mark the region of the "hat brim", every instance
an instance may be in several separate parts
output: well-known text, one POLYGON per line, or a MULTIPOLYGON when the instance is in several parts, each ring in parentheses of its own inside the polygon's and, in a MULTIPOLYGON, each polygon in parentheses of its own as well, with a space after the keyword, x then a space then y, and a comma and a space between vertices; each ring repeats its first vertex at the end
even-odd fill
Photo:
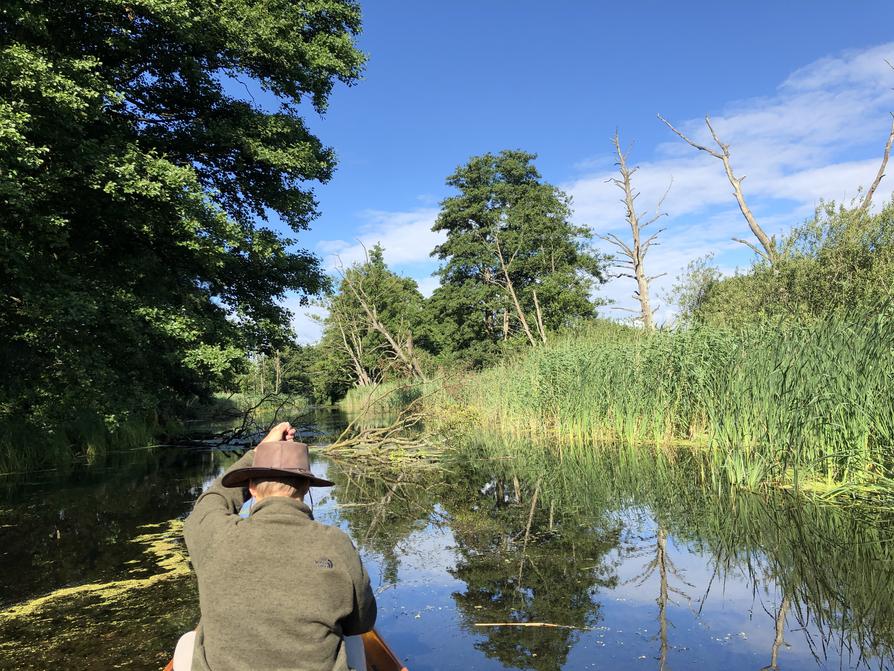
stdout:
POLYGON ((251 479, 269 478, 302 477, 307 479, 312 487, 329 487, 334 486, 334 482, 318 477, 307 471, 259 467, 247 467, 227 472, 221 480, 224 487, 236 487, 245 485, 251 479))

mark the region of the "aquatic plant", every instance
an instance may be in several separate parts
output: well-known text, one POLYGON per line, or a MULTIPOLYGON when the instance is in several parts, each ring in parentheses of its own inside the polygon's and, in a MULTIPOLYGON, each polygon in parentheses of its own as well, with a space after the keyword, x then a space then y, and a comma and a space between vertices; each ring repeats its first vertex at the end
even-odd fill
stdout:
MULTIPOLYGON (((719 485, 709 477, 711 454, 704 450, 650 451, 635 445, 606 446, 602 449, 565 451, 562 461, 557 462, 554 448, 542 442, 535 443, 522 439, 501 440, 491 435, 469 443, 451 455, 453 469, 479 485, 484 479, 511 484, 522 500, 530 499, 532 491, 539 490, 539 520, 552 526, 580 528, 583 520, 603 519, 608 511, 618 511, 623 516, 642 514, 654 521, 658 541, 663 533, 696 554, 711 558, 717 582, 712 589, 721 589, 726 576, 746 576, 763 606, 776 604, 769 617, 786 616, 804 630, 816 628, 821 636, 807 641, 818 661, 825 658, 825 646, 851 661, 854 667, 887 668, 894 656, 894 610, 885 595, 892 580, 894 549, 889 540, 893 522, 891 511, 862 506, 832 506, 782 490, 754 493, 719 485)), ((709 597, 712 583, 687 586, 690 607, 696 608, 709 597)), ((521 514, 528 506, 515 504, 521 514)))

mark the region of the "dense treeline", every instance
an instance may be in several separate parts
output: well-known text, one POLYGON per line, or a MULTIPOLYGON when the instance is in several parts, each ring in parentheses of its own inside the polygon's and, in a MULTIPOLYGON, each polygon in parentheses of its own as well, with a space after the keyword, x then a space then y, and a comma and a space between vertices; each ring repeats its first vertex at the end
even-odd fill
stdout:
POLYGON ((0 398, 1 470, 38 463, 52 452, 113 432, 144 425, 162 411, 229 382, 244 364, 246 352, 271 352, 290 342, 290 317, 277 300, 288 290, 316 295, 328 282, 316 258, 264 222, 274 216, 298 233, 316 216, 316 203, 308 182, 329 180, 334 166, 334 152, 308 131, 298 110, 324 110, 334 82, 356 82, 365 57, 353 45, 360 26, 359 6, 349 0, 289 3, 125 2, 121 0, 6 2, 0 18, 0 277, 4 288, 0 316, 0 348, 5 378, 0 398), (278 102, 265 108, 244 91, 242 79, 256 83, 278 102))
POLYGON ((474 157, 448 177, 447 184, 459 192, 443 201, 434 229, 446 232, 446 241, 431 252, 441 263, 437 274, 441 282, 429 299, 423 298, 414 280, 396 275, 385 266, 382 247, 375 246, 364 261, 341 271, 333 295, 324 304, 328 310, 321 342, 313 348, 310 376, 317 401, 341 399, 351 387, 365 387, 392 380, 425 380, 440 370, 475 370, 491 365, 510 352, 547 342, 551 333, 576 327, 596 317, 599 301, 593 290, 606 279, 606 259, 592 250, 592 230, 572 224, 569 196, 542 179, 534 164, 535 156, 527 152, 508 150, 474 157))

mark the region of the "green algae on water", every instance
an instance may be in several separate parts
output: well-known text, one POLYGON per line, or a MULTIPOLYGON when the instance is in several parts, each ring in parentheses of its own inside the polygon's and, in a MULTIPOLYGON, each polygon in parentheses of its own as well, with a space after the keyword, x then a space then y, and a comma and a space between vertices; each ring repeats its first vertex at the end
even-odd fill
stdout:
POLYGON ((144 525, 141 529, 154 530, 134 538, 131 542, 144 545, 144 553, 152 558, 152 564, 162 571, 145 577, 133 577, 101 583, 90 583, 60 588, 49 593, 0 611, 0 622, 7 620, 34 615, 57 602, 80 596, 92 596, 98 598, 101 603, 106 603, 124 596, 133 590, 150 587, 161 581, 189 575, 190 571, 188 558, 180 541, 183 524, 182 520, 171 520, 165 523, 144 525))

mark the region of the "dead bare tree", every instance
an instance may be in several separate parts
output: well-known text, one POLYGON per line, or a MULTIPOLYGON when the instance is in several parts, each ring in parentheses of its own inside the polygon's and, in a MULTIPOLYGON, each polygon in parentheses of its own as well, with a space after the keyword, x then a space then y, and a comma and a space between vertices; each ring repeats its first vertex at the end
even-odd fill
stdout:
MULTIPOLYGON (((874 180, 867 192, 861 204, 860 209, 864 210, 868 210, 875 192, 884 177, 892 146, 894 143, 894 113, 892 113, 892 126, 884 150, 881 164, 874 180)), ((894 64, 886 60, 885 62, 894 70, 894 64)))
MULTIPOLYGON (((674 578, 684 585, 690 588, 695 587, 683 578, 683 573, 674 563, 668 555, 667 544, 667 533, 665 527, 659 521, 655 539, 655 550, 654 558, 649 561, 638 575, 628 581, 640 587, 657 572, 659 577, 659 592, 656 602, 658 606, 659 634, 659 670, 663 671, 666 667, 667 658, 669 649, 667 609, 668 603, 674 604, 673 594, 692 602, 691 598, 682 587, 676 587, 670 583, 670 578, 674 578)), ((647 554, 645 550, 637 553, 641 556, 647 554)))
POLYGON ((707 153, 722 162, 728 179, 733 188, 733 192, 740 209, 748 224, 751 231, 760 243, 760 247, 747 240, 736 238, 732 239, 746 245, 772 266, 780 259, 775 239, 767 235, 758 223, 746 202, 741 186, 746 176, 737 177, 731 168, 729 145, 724 143, 720 140, 711 123, 709 115, 705 117, 705 123, 711 135, 719 150, 708 147, 697 143, 676 128, 659 113, 658 118, 671 130, 689 145, 696 149, 707 153))
POLYGON ((409 382, 383 391, 379 396, 372 394, 362 409, 330 444, 318 447, 333 459, 348 458, 353 462, 362 461, 393 467, 395 463, 393 456, 397 453, 403 462, 427 467, 436 468, 436 455, 444 447, 442 438, 421 429, 426 415, 426 405, 434 395, 441 393, 448 378, 431 380, 432 388, 405 405, 387 425, 363 426, 364 422, 380 403, 388 397, 413 388, 414 384, 409 382))
POLYGON ((363 353, 363 345, 362 338, 358 332, 355 324, 344 324, 341 316, 333 312, 332 316, 341 336, 343 346, 351 361, 357 381, 357 386, 371 386, 374 382, 371 376, 362 363, 363 353))
POLYGON ((628 271, 618 273, 618 277, 627 277, 635 280, 637 285, 633 297, 639 301, 641 318, 644 328, 648 331, 654 330, 654 312, 650 304, 649 286, 652 281, 664 275, 647 276, 645 269, 644 260, 648 251, 664 228, 660 228, 643 240, 641 236, 643 230, 652 225, 667 213, 661 212, 661 207, 670 189, 670 185, 659 201, 654 215, 646 221, 642 221, 642 215, 636 211, 635 200, 640 196, 639 192, 635 192, 632 183, 632 175, 638 171, 638 167, 630 168, 627 162, 627 155, 622 150, 617 130, 612 140, 618 159, 616 163, 621 177, 608 180, 624 192, 623 202, 626 209, 626 219, 631 229, 632 243, 628 244, 618 236, 612 233, 599 236, 619 249, 623 258, 619 265, 628 271))
POLYGON ((885 175, 886 168, 889 158, 892 145, 894 142, 894 113, 892 113, 892 126, 884 149, 882 161, 876 176, 861 204, 860 209, 864 210, 868 210, 875 192, 885 175))

